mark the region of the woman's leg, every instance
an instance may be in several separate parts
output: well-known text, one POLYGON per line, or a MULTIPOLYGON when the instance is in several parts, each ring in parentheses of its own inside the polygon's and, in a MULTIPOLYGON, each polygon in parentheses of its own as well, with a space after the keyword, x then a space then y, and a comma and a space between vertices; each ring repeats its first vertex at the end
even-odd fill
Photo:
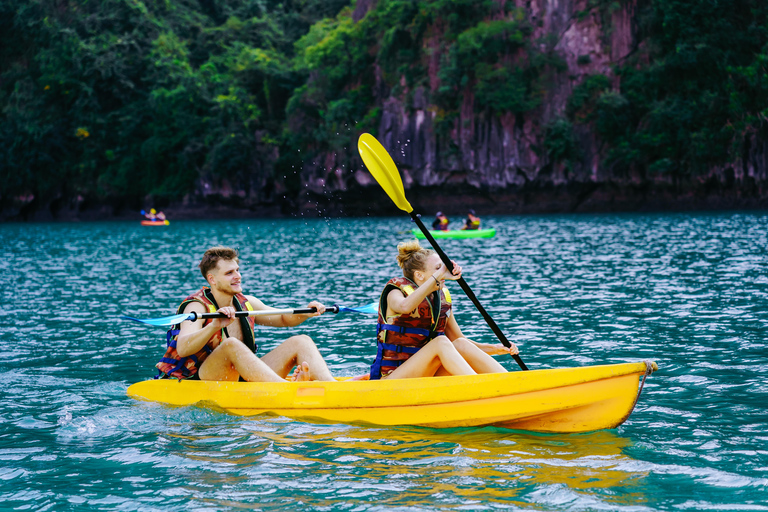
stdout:
POLYGON ((443 368, 451 375, 473 375, 477 374, 458 352, 449 339, 444 336, 439 336, 431 341, 390 374, 387 378, 408 378, 434 376, 438 369, 443 368))
POLYGON ((474 344, 465 338, 458 338, 452 342, 458 352, 464 359, 478 374, 491 373, 505 373, 507 370, 497 361, 492 357, 483 351, 474 344))

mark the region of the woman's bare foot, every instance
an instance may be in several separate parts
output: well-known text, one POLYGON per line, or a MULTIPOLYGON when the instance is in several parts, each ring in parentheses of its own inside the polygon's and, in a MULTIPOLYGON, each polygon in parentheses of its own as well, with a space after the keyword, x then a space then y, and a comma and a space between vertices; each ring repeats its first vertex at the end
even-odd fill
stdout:
POLYGON ((310 370, 307 362, 303 362, 299 365, 297 365, 292 378, 292 381, 297 382, 307 381, 311 380, 310 370))

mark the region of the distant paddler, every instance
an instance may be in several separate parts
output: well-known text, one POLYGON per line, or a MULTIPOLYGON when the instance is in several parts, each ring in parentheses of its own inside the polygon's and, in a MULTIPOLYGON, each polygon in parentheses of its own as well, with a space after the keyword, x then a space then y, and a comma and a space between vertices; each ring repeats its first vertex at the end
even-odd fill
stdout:
POLYGON ((159 378, 170 378, 221 381, 237 381, 242 377, 245 381, 283 382, 295 366, 291 380, 305 381, 309 380, 332 381, 333 377, 312 339, 305 335, 292 336, 261 358, 257 357, 258 346, 254 332, 254 324, 276 327, 293 327, 325 312, 325 306, 317 301, 310 302, 307 308, 316 308, 316 313, 236 317, 236 311, 260 311, 273 309, 254 296, 244 295, 237 250, 219 246, 206 250, 199 265, 200 270, 208 285, 186 298, 178 308, 178 313, 222 313, 227 317, 183 322, 173 326, 167 335, 167 351, 156 366, 160 372, 159 378))
POLYGON ((433 221, 432 226, 433 230, 448 231, 450 227, 448 227, 450 222, 448 218, 440 211, 436 212, 436 217, 433 221))
POLYGON ((152 221, 162 221, 166 220, 166 216, 162 211, 158 212, 153 208, 148 212, 142 211, 141 213, 148 219, 152 221))
POLYGON ((394 278, 387 282, 380 299, 377 333, 377 354, 370 372, 370 379, 390 378, 408 378, 447 375, 473 375, 481 373, 503 373, 507 370, 490 355, 518 354, 518 348, 513 344, 508 348, 501 344, 475 343, 464 336, 452 312, 452 303, 450 294, 445 286, 445 281, 458 280, 463 270, 453 262, 453 271, 449 270, 433 250, 422 248, 417 240, 399 243, 397 261, 403 272, 403 276, 394 278))
POLYGON ((141 210, 141 214, 148 220, 142 222, 143 225, 169 225, 169 221, 166 219, 166 215, 162 212, 158 212, 153 208, 148 212, 143 211, 145 210, 141 210))
POLYGON ((481 225, 481 219, 476 215, 474 210, 470 209, 469 211, 463 227, 462 226, 462 230, 479 230, 481 225))

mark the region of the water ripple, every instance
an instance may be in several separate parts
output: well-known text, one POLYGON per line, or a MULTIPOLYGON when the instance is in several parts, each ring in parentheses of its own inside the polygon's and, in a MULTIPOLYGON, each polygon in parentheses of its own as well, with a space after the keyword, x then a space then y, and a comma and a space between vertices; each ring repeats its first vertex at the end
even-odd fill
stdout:
MULTIPOLYGON (((8 509, 223 510, 256 507, 262 510, 436 510, 767 510, 768 354, 765 338, 768 316, 768 215, 734 213, 724 214, 539 216, 487 218, 498 232, 491 240, 443 240, 440 245, 465 268, 465 279, 532 368, 549 368, 653 359, 661 369, 649 378, 633 415, 618 429, 587 434, 547 436, 492 428, 444 430, 304 424, 277 417, 240 418, 207 407, 170 407, 133 401, 124 396, 127 385, 152 376, 152 368, 164 348, 164 332, 117 319, 122 314, 146 318, 171 314, 184 296, 204 283, 195 264, 206 247, 218 243, 239 247, 246 290, 270 304, 282 307, 301 306, 314 299, 350 307, 376 301, 384 282, 397 273, 393 249, 412 225, 400 218, 177 222, 156 231, 125 222, 0 225, 4 250, 0 341, 4 350, 0 373, 0 499, 8 509)), ((373 356, 373 319, 341 314, 313 319, 296 329, 258 329, 258 336, 265 351, 296 332, 310 332, 336 375, 365 374, 373 356)), ((465 333, 478 341, 493 342, 493 334, 457 286, 452 286, 456 316, 465 333)), ((499 358, 510 371, 515 361, 499 358)))

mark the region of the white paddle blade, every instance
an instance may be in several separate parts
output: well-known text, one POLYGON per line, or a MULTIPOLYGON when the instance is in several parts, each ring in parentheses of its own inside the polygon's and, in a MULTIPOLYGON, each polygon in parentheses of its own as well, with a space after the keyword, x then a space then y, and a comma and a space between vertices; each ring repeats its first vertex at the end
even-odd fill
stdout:
POLYGON ((153 326, 164 327, 169 327, 191 318, 191 314, 179 314, 165 317, 150 319, 139 319, 127 316, 121 316, 121 318, 153 326))

